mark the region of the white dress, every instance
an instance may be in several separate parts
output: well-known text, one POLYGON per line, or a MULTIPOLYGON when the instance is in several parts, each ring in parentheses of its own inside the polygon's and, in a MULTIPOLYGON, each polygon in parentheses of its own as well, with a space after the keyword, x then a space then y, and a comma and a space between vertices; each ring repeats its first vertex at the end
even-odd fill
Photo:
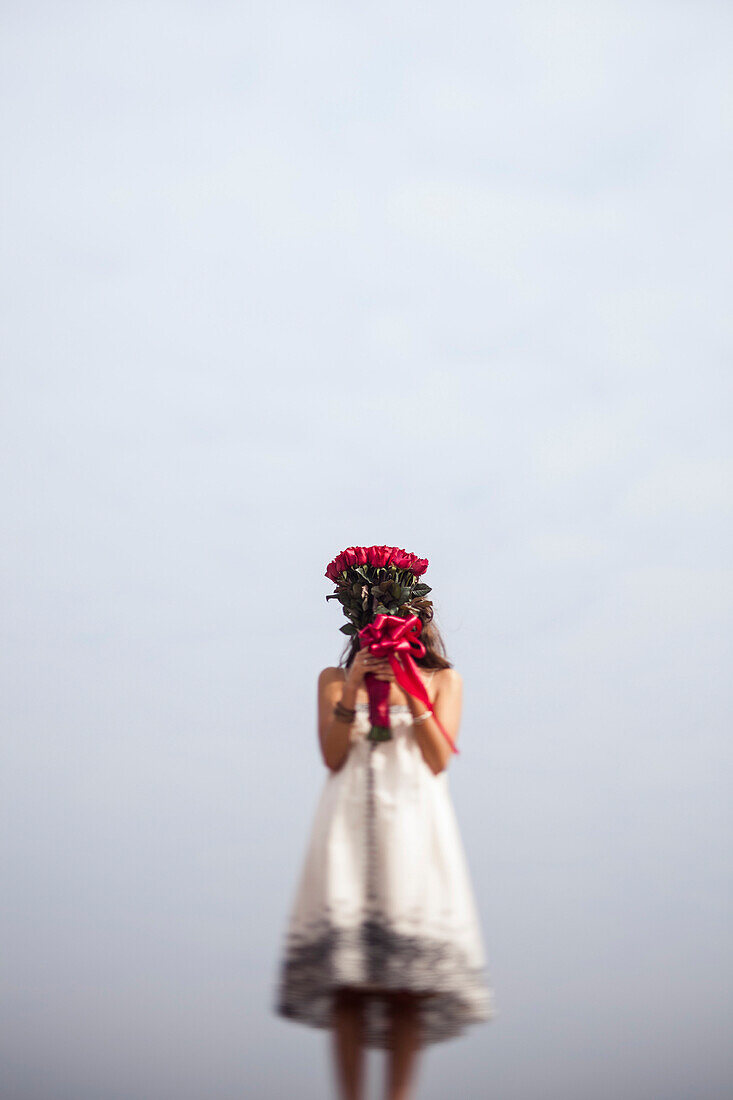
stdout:
POLYGON ((496 1014, 469 871, 451 798, 447 769, 435 775, 426 762, 414 736, 411 712, 406 705, 391 705, 392 740, 378 742, 365 739, 370 728, 368 703, 357 703, 348 757, 338 772, 329 771, 317 807, 304 862, 284 935, 273 1004, 274 1013, 316 1028, 332 1027, 333 987, 346 984, 371 992, 365 1003, 364 1045, 386 1049, 390 1047, 388 1005, 378 991, 385 988, 434 994, 420 1001, 422 1045, 458 1036, 470 1024, 492 1020, 496 1014))

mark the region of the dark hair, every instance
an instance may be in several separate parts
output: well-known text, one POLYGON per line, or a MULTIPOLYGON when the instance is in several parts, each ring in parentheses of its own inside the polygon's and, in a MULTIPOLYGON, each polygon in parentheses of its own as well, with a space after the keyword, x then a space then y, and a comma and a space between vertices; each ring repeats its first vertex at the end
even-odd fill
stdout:
MULTIPOLYGON (((430 669, 453 668, 452 662, 448 661, 446 648, 440 632, 434 620, 434 612, 430 604, 429 617, 422 618, 422 627, 419 637, 425 647, 425 656, 415 659, 415 663, 420 667, 430 669)), ((360 648, 358 634, 350 636, 339 662, 339 667, 349 668, 360 648)))

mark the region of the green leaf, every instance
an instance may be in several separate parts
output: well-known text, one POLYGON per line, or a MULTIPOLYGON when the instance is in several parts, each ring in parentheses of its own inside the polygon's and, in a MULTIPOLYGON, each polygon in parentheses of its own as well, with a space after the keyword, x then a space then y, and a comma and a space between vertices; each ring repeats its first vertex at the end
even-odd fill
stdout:
POLYGON ((357 629, 355 625, 351 623, 347 623, 340 627, 340 631, 348 635, 352 635, 357 633, 357 629))
POLYGON ((390 728, 378 725, 372 725, 367 736, 367 740, 374 741, 385 741, 394 739, 390 728))
POLYGON ((432 591, 431 587, 424 583, 420 583, 414 586, 413 595, 420 597, 425 595, 431 591, 432 591))

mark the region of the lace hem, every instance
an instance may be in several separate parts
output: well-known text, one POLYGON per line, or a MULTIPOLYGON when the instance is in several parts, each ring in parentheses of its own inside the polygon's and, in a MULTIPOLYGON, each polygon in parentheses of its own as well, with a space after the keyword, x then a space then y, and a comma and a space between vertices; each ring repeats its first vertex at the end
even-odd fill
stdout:
POLYGON ((319 930, 312 929, 306 934, 290 934, 287 939, 273 1008, 277 1015, 317 1028, 331 1028, 335 987, 345 985, 360 989, 365 993, 364 1044, 371 1048, 391 1049, 389 1003, 380 990, 401 990, 432 995, 419 1001, 422 1046, 457 1037, 471 1024, 492 1020, 497 1015, 485 967, 473 965, 460 947, 449 940, 430 937, 422 933, 408 934, 398 931, 383 914, 371 914, 352 927, 339 927, 324 921, 319 930))

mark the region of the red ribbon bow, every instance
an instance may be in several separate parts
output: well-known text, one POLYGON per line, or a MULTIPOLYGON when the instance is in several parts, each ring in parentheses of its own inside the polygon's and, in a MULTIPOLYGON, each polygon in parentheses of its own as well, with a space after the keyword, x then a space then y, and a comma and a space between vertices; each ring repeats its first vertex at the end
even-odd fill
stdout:
MULTIPOLYGON (((417 638, 423 626, 418 616, 414 615, 407 618, 382 613, 358 632, 361 648, 368 648, 373 655, 388 658, 397 682, 405 692, 418 699, 432 712, 432 706, 424 684, 417 671, 413 657, 422 657, 426 652, 424 644, 417 638)), ((391 728, 389 704, 390 682, 379 679, 370 673, 366 673, 365 680, 368 692, 372 727, 380 731, 387 731, 391 728)), ((459 751, 433 711, 432 717, 455 753, 459 751)), ((388 739, 389 735, 383 733, 371 739, 388 739)))

